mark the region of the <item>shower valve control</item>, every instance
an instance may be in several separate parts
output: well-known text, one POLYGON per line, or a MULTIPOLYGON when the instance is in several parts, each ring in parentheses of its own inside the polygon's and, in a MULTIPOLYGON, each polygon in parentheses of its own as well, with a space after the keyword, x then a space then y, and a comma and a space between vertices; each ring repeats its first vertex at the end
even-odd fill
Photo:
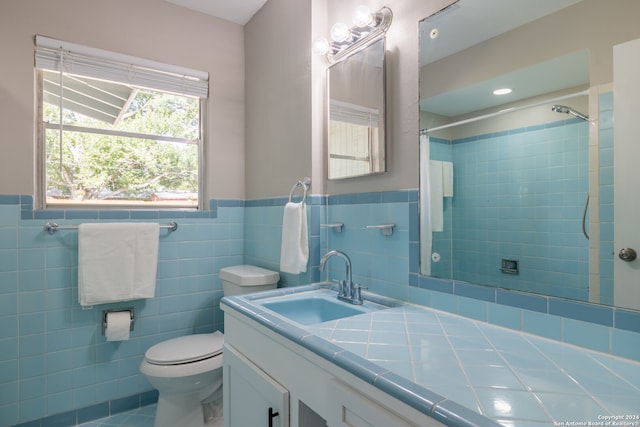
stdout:
POLYGON ((637 254, 635 250, 630 248, 624 248, 620 250, 618 255, 620 259, 627 262, 631 262, 637 258, 637 254))

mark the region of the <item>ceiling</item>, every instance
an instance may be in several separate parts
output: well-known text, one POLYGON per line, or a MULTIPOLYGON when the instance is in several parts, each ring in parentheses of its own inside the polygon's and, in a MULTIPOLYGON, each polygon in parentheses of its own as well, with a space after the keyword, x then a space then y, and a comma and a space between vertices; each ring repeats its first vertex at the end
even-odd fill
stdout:
POLYGON ((586 49, 567 54, 529 67, 506 73, 484 81, 442 94, 436 95, 420 101, 421 110, 448 117, 455 117, 522 100, 581 86, 589 86, 589 53, 586 49), (511 88, 515 91, 504 98, 491 95, 493 90, 505 87, 511 88))
MULTIPOLYGON (((468 48, 486 40, 574 4, 582 0, 481 0, 458 0, 454 4, 420 22, 420 65, 423 66, 468 48)), ((580 51, 533 66, 498 76, 491 79, 428 98, 420 101, 421 110, 449 117, 457 117, 481 110, 498 107, 505 103, 509 103, 582 85, 589 84, 589 59, 587 51, 580 51), (505 97, 498 97, 491 95, 494 89, 508 87, 513 89, 513 93, 505 97)))
POLYGON ((267 0, 164 0, 177 5, 242 25, 245 25, 253 16, 265 4, 267 0))
POLYGON ((503 33, 577 3, 582 0, 481 0, 458 0, 448 7, 422 21, 420 27, 420 65, 423 66, 444 57, 458 52, 503 33), (437 30, 437 37, 431 37, 432 30, 437 30))

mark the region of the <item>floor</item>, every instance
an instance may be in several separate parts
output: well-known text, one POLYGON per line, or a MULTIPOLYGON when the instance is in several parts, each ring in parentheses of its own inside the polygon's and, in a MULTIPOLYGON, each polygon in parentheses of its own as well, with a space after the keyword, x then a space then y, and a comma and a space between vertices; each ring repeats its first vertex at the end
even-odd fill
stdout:
MULTIPOLYGON (((108 417, 81 424, 77 427, 154 427, 156 405, 151 405, 140 408, 108 417)), ((206 425, 208 427, 223 427, 223 417, 212 419, 212 422, 206 425)))

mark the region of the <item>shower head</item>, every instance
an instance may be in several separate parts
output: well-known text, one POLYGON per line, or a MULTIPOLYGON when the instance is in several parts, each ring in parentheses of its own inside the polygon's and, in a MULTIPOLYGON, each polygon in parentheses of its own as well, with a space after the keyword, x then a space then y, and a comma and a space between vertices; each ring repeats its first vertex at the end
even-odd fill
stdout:
POLYGON ((561 105, 553 105, 552 107, 552 111, 560 113, 569 113, 569 108, 565 106, 561 105))
POLYGON ((583 120, 588 121, 589 117, 588 116, 577 111, 572 109, 572 108, 562 105, 553 105, 552 107, 552 111, 560 113, 569 114, 570 114, 583 120))

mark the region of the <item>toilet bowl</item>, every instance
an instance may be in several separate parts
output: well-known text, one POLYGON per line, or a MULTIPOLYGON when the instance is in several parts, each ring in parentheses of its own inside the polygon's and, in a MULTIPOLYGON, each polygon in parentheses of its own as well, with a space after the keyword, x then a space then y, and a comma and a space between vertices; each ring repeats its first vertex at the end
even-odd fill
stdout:
MULTIPOLYGON (((212 404, 222 396, 222 369, 224 336, 220 331, 207 334, 196 334, 174 338, 156 344, 148 349, 140 366, 140 370, 159 393, 154 427, 203 427, 221 414, 216 414, 212 404)), ((224 295, 234 295, 275 288, 279 279, 279 273, 257 267, 245 265, 222 268, 219 274, 223 282, 224 295)))

